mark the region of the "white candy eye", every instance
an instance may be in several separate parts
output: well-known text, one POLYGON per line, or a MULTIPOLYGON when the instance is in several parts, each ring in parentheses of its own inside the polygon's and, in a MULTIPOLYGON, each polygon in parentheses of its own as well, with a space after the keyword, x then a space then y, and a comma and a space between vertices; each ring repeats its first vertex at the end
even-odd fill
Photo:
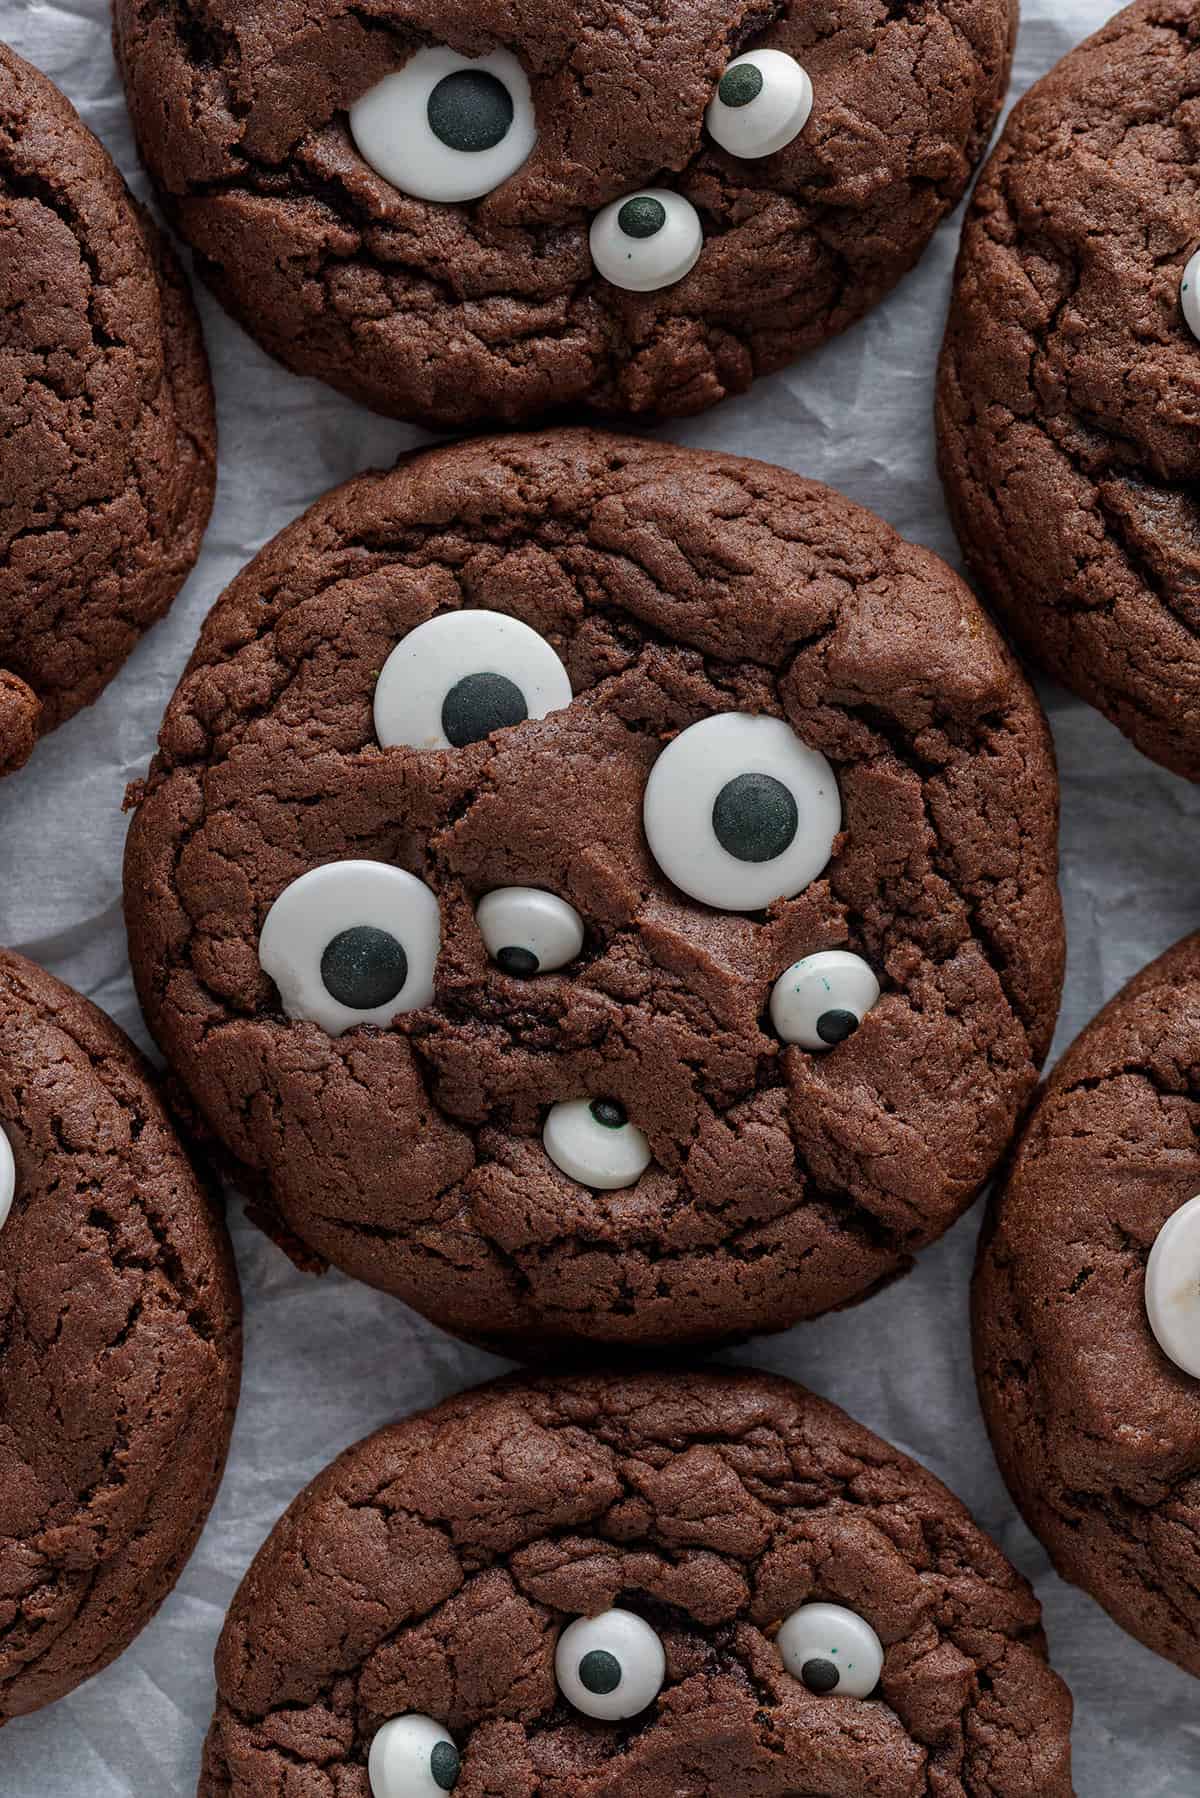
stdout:
POLYGON ((666 1672, 665 1654, 657 1633, 639 1616, 628 1611, 614 1608, 594 1618, 578 1618, 563 1631, 556 1647, 555 1666, 558 1685, 570 1704, 588 1716, 608 1721, 631 1718, 647 1708, 660 1691, 666 1672))
POLYGON ((1200 1196, 1182 1205, 1160 1229, 1148 1258, 1145 1277, 1145 1303, 1150 1326, 1165 1355, 1183 1371, 1200 1379, 1200 1196))
POLYGON ((703 230, 696 210, 683 196, 662 188, 633 194, 610 204, 597 214, 590 229, 590 246, 593 262, 599 274, 617 288, 635 292, 653 292, 670 287, 684 278, 694 267, 703 249, 703 230))
POLYGON ((1181 304, 1185 320, 1194 336, 1200 339, 1200 251, 1196 251, 1185 269, 1181 285, 1181 304))
POLYGON ((381 79, 352 105, 349 115, 351 134, 362 157, 381 177, 402 192, 422 200, 463 203, 489 194, 517 171, 532 153, 538 134, 529 82, 517 58, 504 49, 474 60, 442 46, 419 49, 402 69, 381 79))
POLYGON ((550 1159, 571 1179, 597 1190, 618 1190, 634 1185, 651 1160, 649 1145, 643 1133, 628 1121, 624 1107, 616 1100, 601 1098, 589 1101, 585 1099, 556 1104, 549 1113, 543 1129, 543 1144, 550 1159))
POLYGON ((9 1140, 2 1126, 0 1126, 0 1228, 2 1228, 9 1214, 15 1191, 15 1164, 9 1140))
POLYGON ((659 756, 648 780, 644 800, 644 825, 650 850, 666 876, 687 895, 709 905, 731 911, 759 911, 778 898, 794 896, 816 878, 828 863, 842 820, 837 782, 825 757, 804 745, 783 720, 742 714, 718 714, 685 729, 659 756))
POLYGON ((374 696, 374 722, 377 739, 384 748, 400 745, 428 749, 461 747, 528 718, 539 718, 571 704, 572 690, 567 672, 551 645, 521 621, 493 611, 469 610, 437 615, 409 633, 390 654, 380 674, 374 696))
POLYGON ((526 887, 500 888, 486 895, 477 906, 476 919, 489 954, 505 974, 522 979, 558 969, 574 959, 583 947, 584 930, 581 918, 573 907, 553 893, 526 887))
POLYGON ((275 901, 264 922, 259 943, 260 965, 276 984, 287 1016, 316 1022, 333 1037, 361 1024, 387 1025, 396 1015, 427 1005, 433 996, 434 969, 440 945, 440 913, 436 897, 422 881, 402 870, 377 862, 350 860, 320 866, 292 882, 275 901))
POLYGON ((375 1735, 369 1752, 368 1769, 372 1798, 435 1798, 454 1789, 459 1776, 460 1758, 457 1748, 445 1728, 428 1717, 413 1713, 389 1720, 375 1735))
POLYGON ((813 104, 813 86, 807 71, 787 53, 764 48, 735 58, 728 66, 707 109, 706 124, 712 138, 732 155, 747 160, 762 158, 783 149, 799 135, 809 119, 813 104))
POLYGON ((826 1050, 845 1040, 856 1030, 880 996, 880 985, 868 964, 852 952, 838 950, 816 953, 793 964, 775 983, 770 1004, 772 1022, 781 1039, 813 1051, 826 1050))
POLYGON ((870 1695, 878 1683, 884 1663, 883 1648, 875 1631, 863 1618, 843 1607, 830 1604, 810 1604, 791 1614, 782 1625, 776 1639, 787 1671, 815 1693, 864 1698, 870 1695))

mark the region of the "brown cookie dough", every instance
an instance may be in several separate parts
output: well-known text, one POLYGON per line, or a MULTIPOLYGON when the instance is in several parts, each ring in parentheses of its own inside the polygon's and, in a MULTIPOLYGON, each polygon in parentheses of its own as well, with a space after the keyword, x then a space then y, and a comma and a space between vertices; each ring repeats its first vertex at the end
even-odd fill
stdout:
POLYGON ((1140 0, 1060 63, 1018 106, 980 182, 965 231, 941 367, 937 410, 941 469, 952 514, 972 573, 1023 649, 1068 687, 1107 714, 1143 752, 1183 775, 1200 780, 1200 348, 1180 305, 1183 272, 1200 245, 1200 17, 1194 0, 1140 0))
POLYGON ((0 950, 0 1724, 63 1696, 123 1652, 173 1587, 187 1561, 216 1492, 231 1429, 241 1367, 238 1283, 225 1230, 173 1132, 139 1055, 111 1022, 83 998, 19 957, 0 950))
MULTIPOLYGON (((983 152, 1008 82, 1017 0, 803 0, 657 0, 650 6, 567 0, 316 0, 116 0, 116 41, 141 151, 173 222, 196 250, 198 267, 225 305, 274 356, 383 412, 441 427, 523 422, 585 402, 605 412, 668 416, 698 412, 842 330, 877 304, 916 261, 938 223, 957 202, 983 152), (349 112, 368 91, 437 45, 473 60, 500 48, 520 65, 508 91, 515 121, 536 119, 537 145, 525 163, 474 201, 442 202, 404 194, 364 159, 350 130, 349 112), (733 156, 714 142, 704 118, 732 55, 767 48, 792 56, 810 75, 815 99, 807 124, 788 146, 760 159, 733 156), (589 229, 603 209, 649 189, 664 189, 705 238, 693 271, 657 292, 628 293, 598 272, 589 229), (531 113, 514 91, 528 77, 531 113)), ((408 168, 420 157, 428 99, 425 91, 397 104, 408 168)), ((658 250, 635 244, 639 265, 658 250)))
POLYGON ((1031 1590, 940 1481, 832 1406, 780 1378, 749 1372, 585 1377, 492 1384, 380 1431, 346 1452, 296 1499, 257 1557, 231 1607, 216 1658, 219 1695, 199 1788, 200 1798, 280 1798, 287 1791, 369 1798, 368 1750, 383 1724, 410 1713, 432 1719, 452 1739, 443 1782, 377 1787, 373 1798, 485 1798, 789 1798, 800 1792, 838 1798, 1070 1798, 1070 1694, 1046 1663, 1039 1608, 1031 1590), (578 1618, 597 1618, 579 1646, 616 1660, 637 1714, 616 1723, 586 1713, 560 1689, 559 1671, 576 1663, 563 1634, 578 1618), (660 1690, 640 1646, 626 1653, 606 1612, 633 1611, 666 1651, 660 1690), (802 1606, 838 1606, 821 1638, 843 1667, 807 1658, 802 1606), (884 1657, 847 1669, 862 1620, 875 1632, 884 1657))
POLYGON ((196 559, 212 501, 215 477, 215 426, 208 370, 198 322, 179 270, 159 233, 129 194, 106 152, 50 81, 0 43, 0 776, 25 762, 36 740, 97 698, 146 630, 166 611, 196 559))
MULTIPOLYGON (((1026 1130, 1005 1189, 993 1203, 974 1282, 974 1338, 981 1398, 998 1459, 1014 1497, 1063 1577, 1087 1589, 1132 1635, 1200 1676, 1200 1528, 1200 1384, 1160 1348, 1146 1311, 1147 1261, 1163 1225, 1200 1191, 1200 1085, 1200 937, 1191 937, 1144 970, 1088 1026, 1058 1066, 1026 1130)), ((1191 1256, 1179 1261, 1180 1280, 1197 1286, 1191 1256)))
MULTIPOLYGON (((268 1226, 469 1337, 524 1350, 581 1337, 612 1343, 695 1341, 782 1326, 856 1300, 895 1276, 969 1204, 1000 1158, 1052 1036, 1064 946, 1056 878, 1057 791, 1051 743, 1035 698, 967 588, 940 562, 830 490, 759 463, 583 431, 481 441, 431 451, 333 491, 264 550, 216 605, 172 703, 128 842, 125 900, 133 964, 149 1024, 210 1127, 259 1194, 268 1226), (670 882, 642 825, 646 783, 666 743, 715 714, 743 714, 828 757, 844 823, 823 873, 767 909, 701 905, 670 882), (277 899, 320 866, 360 860, 402 869, 441 929, 441 953, 403 937, 431 1001, 334 1036, 310 1009, 287 1014, 259 959, 260 932, 277 899), (372 712, 381 669, 428 619, 475 614, 460 673, 490 666, 474 636, 509 613, 569 680, 573 701, 456 749, 380 749, 372 712), (768 1015, 774 982, 800 958, 841 948, 868 962, 885 989, 856 1032, 819 1053, 782 1046, 768 1015), (475 912, 485 895, 529 887, 578 912, 585 940, 556 970, 523 979, 489 955, 475 912), (541 1143, 553 1107, 616 1100, 653 1158, 636 1183, 570 1179, 541 1143)), ((366 923, 356 892, 332 913, 302 979, 325 1002, 322 946, 366 923)), ((702 857, 716 856, 715 828, 683 775, 673 801, 702 857)), ((422 695, 437 682, 423 659, 414 676, 422 695)))

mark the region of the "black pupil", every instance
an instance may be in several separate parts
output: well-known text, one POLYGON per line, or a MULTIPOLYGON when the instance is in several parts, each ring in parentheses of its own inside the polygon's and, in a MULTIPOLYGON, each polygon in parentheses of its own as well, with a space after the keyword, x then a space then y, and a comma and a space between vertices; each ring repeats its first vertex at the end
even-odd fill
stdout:
POLYGON ((831 1009, 820 1015, 816 1026, 817 1034, 823 1042, 833 1045, 843 1042, 857 1029, 860 1021, 855 1013, 842 1009, 831 1009))
POLYGON ((742 107, 752 102, 761 93, 764 83, 760 69, 752 63, 742 63, 727 71, 720 83, 718 91, 721 102, 731 108, 742 107))
POLYGON ((615 1656, 605 1650, 591 1650, 580 1660, 578 1672, 581 1683, 588 1691, 598 1695, 610 1694, 619 1686, 622 1676, 621 1666, 615 1656))
POLYGON ((801 1676, 804 1684, 814 1693, 823 1694, 834 1690, 839 1682, 840 1675, 837 1666, 829 1660, 822 1658, 814 1658, 805 1662, 801 1670, 801 1676))
POLYGON ((531 977, 538 972, 540 964, 536 955, 524 948, 513 946, 500 948, 495 959, 501 970, 510 976, 523 979, 531 977))
POLYGON ((405 950, 399 941, 388 932, 367 925, 344 930, 330 941, 321 959, 321 975, 326 988, 335 1000, 353 1010, 370 1010, 387 1003, 401 992, 407 980, 408 966, 405 950))
POLYGON ((612 1129, 622 1128, 627 1123, 627 1114, 624 1108, 619 1102, 609 1099, 597 1099, 591 1103, 590 1110, 595 1121, 604 1127, 612 1129))
POLYGON ((510 130, 514 116, 513 100, 506 85, 493 74, 475 70, 460 70, 447 76, 435 86, 428 101, 427 114, 430 127, 437 138, 448 147, 463 152, 474 153, 488 150, 500 143, 510 130))
POLYGON ((789 789, 773 777, 762 774, 744 774, 728 782, 719 793, 713 807, 712 819, 714 831, 721 846, 739 861, 757 863, 774 860, 788 849, 796 834, 799 822, 798 805, 789 789))
POLYGON ((432 1751, 430 1761, 430 1771, 435 1782, 441 1790, 450 1791, 456 1785, 460 1769, 460 1758, 457 1748, 450 1742, 443 1741, 436 1744, 432 1751))
POLYGON ((618 212, 618 226, 627 237, 638 239, 648 239, 659 233, 666 224, 667 213, 661 202, 648 196, 640 196, 627 201, 618 212))
POLYGON ((447 739, 456 748, 484 739, 495 731, 524 721, 529 716, 525 698, 516 684, 501 674, 482 672, 463 677, 447 694, 442 710, 442 728, 447 739))

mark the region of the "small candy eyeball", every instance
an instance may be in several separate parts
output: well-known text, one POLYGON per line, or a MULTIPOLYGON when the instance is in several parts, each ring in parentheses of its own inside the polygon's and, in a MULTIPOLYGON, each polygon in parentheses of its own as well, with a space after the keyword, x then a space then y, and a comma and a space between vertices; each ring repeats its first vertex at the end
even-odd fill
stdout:
POLYGON ((435 966, 440 946, 440 910, 433 892, 415 876, 380 862, 349 860, 321 866, 295 879, 276 899, 265 919, 259 941, 259 963, 277 987, 285 1013, 294 1020, 312 1020, 334 1037, 359 1024, 387 1025, 396 1015, 426 1006, 433 997, 435 966))
POLYGON ((584 927, 578 912, 558 895, 528 887, 512 887, 493 890, 479 902, 476 912, 477 923, 491 959, 508 976, 525 979, 561 968, 579 955, 584 941, 584 927))
POLYGON ((474 60, 443 46, 419 49, 402 68, 378 81, 349 108, 350 133, 362 158, 390 185, 415 198, 439 202, 463 202, 483 197, 497 188, 526 162, 537 142, 536 120, 529 82, 517 58, 504 49, 474 60))
POLYGON ((1150 1327, 1163 1353, 1185 1373, 1200 1379, 1200 1195, 1183 1204, 1162 1226, 1151 1249, 1145 1272, 1145 1306, 1150 1327))
POLYGON ((783 1042, 800 1045, 811 1051, 823 1051, 842 1042, 857 1030, 863 1019, 880 998, 880 985, 869 965, 862 958, 848 951, 838 950, 817 953, 797 961, 778 978, 771 995, 770 1010, 773 1026, 783 1042))
POLYGON ((495 731, 569 707, 573 696, 569 678, 559 656, 539 634, 519 620, 490 610, 463 610, 438 615, 412 630, 391 652, 379 676, 374 694, 374 726, 380 746, 446 749, 484 740, 495 731))
POLYGON ((884 1660, 882 1644, 873 1628, 859 1615, 838 1605, 820 1603, 803 1606, 788 1617, 778 1632, 777 1643, 787 1671, 814 1693, 861 1698, 869 1697, 879 1682, 884 1660))
POLYGON ((735 58, 728 66, 706 111, 706 124, 712 138, 729 153, 743 160, 760 159, 783 149, 797 137, 807 124, 813 105, 813 85, 807 72, 792 56, 774 49, 759 49, 735 58))
POLYGON ((833 771, 823 755, 807 747, 781 719, 730 713, 707 718, 680 733, 660 754, 650 774, 644 797, 644 827, 650 851, 664 874, 685 894, 713 907, 736 912, 760 911, 776 899, 794 896, 813 881, 828 863, 841 823, 841 801, 833 771))
POLYGON ((368 1769, 372 1798, 435 1798, 454 1789, 460 1772, 460 1754, 445 1728, 426 1716, 410 1713, 391 1719, 375 1735, 369 1752, 368 1769))
POLYGON ((596 215, 590 230, 590 247, 594 266, 603 278, 616 287, 633 292, 655 292, 675 285, 693 269, 703 249, 703 230, 698 213, 685 197, 666 189, 653 189, 630 195, 607 206, 596 215))
POLYGON ((543 1143, 548 1156, 567 1176, 580 1184, 598 1190, 618 1190, 634 1185, 651 1161, 650 1147, 644 1134, 629 1122, 624 1107, 616 1100, 603 1098, 560 1103, 552 1106, 543 1128, 543 1143))
POLYGON ((1194 336, 1200 340, 1200 249, 1189 260, 1185 269, 1181 284, 1181 306, 1186 323, 1194 336))
POLYGON ((15 1192, 15 1164, 9 1140, 2 1126, 0 1126, 0 1227, 1 1229, 9 1216, 15 1192))
POLYGON ((565 1698, 584 1715, 607 1721, 623 1720, 635 1716, 652 1703, 662 1686, 666 1671, 665 1653, 658 1635, 643 1618, 626 1610, 614 1608, 596 1617, 575 1619, 561 1634, 556 1648, 555 1667, 558 1684, 565 1698))

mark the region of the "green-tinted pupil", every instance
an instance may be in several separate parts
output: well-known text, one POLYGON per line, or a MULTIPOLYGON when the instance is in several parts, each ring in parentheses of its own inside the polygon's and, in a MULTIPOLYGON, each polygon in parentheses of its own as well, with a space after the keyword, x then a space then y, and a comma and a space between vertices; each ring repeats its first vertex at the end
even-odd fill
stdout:
POLYGON ((750 104, 762 92, 764 80, 761 70, 752 63, 740 63, 727 70, 719 85, 719 97, 723 104, 731 108, 739 108, 750 104))

